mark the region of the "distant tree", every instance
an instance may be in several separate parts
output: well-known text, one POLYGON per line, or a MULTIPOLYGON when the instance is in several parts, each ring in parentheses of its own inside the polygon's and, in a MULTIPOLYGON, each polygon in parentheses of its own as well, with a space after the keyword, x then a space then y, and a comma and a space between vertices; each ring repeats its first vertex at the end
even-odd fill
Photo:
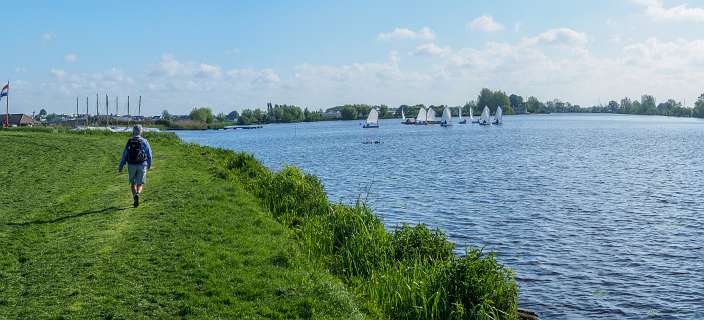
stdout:
POLYGON ((525 113, 526 109, 524 105, 524 98, 521 96, 513 94, 512 93, 509 97, 510 105, 513 110, 514 108, 514 112, 519 113, 525 113))
POLYGON ((628 98, 626 97, 621 100, 620 105, 618 111, 618 113, 622 113, 626 114, 630 113, 633 107, 632 101, 628 98))
POLYGON ((695 107, 692 111, 692 115, 693 117, 704 118, 704 94, 701 94, 695 103, 695 107))
POLYGON ((219 112, 215 118, 216 121, 219 122, 224 122, 226 119, 226 115, 224 113, 220 112, 220 114, 219 112))
POLYGON ((226 118, 230 120, 234 120, 238 118, 239 118, 239 114, 236 110, 229 113, 228 114, 226 118))
POLYGON ((43 108, 42 108, 39 113, 38 115, 41 117, 43 117, 47 115, 47 111, 43 108))
POLYGON ((512 114, 513 110, 511 107, 511 103, 508 96, 502 91, 493 91, 487 88, 483 88, 480 92, 477 101, 479 108, 482 109, 486 106, 488 106, 493 114, 499 105, 502 107, 504 114, 512 114))
POLYGON ((341 113, 342 119, 347 120, 353 120, 357 119, 357 109, 353 106, 349 105, 345 105, 340 111, 341 113))
POLYGON ((654 115, 657 114, 656 103, 655 98, 651 95, 643 95, 641 98, 640 114, 654 115))
POLYGON ((212 123, 214 119, 214 117, 211 109, 203 107, 204 108, 195 108, 190 112, 189 117, 192 120, 196 121, 200 121, 208 123, 212 123))
POLYGON ((606 112, 614 113, 618 111, 619 107, 618 101, 610 100, 605 111, 606 112))
POLYGON ((173 119, 173 117, 167 110, 163 110, 162 113, 161 118, 166 121, 169 121, 173 119))
POLYGON ((547 113, 549 112, 546 108, 544 104, 535 97, 531 96, 532 97, 529 97, 526 103, 527 111, 531 113, 547 113))

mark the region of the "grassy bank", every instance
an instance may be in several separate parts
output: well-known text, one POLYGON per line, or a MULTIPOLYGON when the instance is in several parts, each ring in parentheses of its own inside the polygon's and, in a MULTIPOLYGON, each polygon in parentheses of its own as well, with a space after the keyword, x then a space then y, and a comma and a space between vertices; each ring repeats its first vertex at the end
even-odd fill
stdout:
POLYGON ((279 319, 302 318, 361 318, 351 296, 340 281, 317 268, 300 254, 289 230, 275 221, 262 209, 257 200, 242 188, 212 174, 213 162, 220 154, 209 149, 183 145, 172 136, 164 135, 151 138, 156 160, 145 191, 143 206, 133 209, 125 175, 117 175, 116 168, 125 137, 97 133, 90 135, 0 131, 0 178, 4 183, 0 197, 0 319, 64 318, 105 319, 168 318, 268 318, 279 319))
POLYGON ((149 178, 143 206, 132 209, 125 176, 114 173, 126 137, 99 133, 90 134, 12 131, 0 131, 0 163, 12 170, 0 170, 0 179, 8 182, 0 197, 0 318, 52 317, 105 318, 132 318, 136 316, 212 318, 337 318, 428 319, 515 319, 518 292, 511 271, 498 264, 492 256, 473 249, 460 258, 452 254, 453 247, 442 232, 422 226, 404 226, 390 232, 363 203, 353 207, 330 203, 317 179, 291 167, 274 174, 249 155, 183 144, 170 135, 151 136, 156 161, 149 178))

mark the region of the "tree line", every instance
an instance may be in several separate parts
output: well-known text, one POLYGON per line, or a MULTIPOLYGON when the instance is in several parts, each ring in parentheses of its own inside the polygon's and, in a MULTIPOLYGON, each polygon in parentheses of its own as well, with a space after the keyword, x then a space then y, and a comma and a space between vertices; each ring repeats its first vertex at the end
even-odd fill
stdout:
MULTIPOLYGON (((384 119, 401 118, 402 111, 407 118, 415 118, 421 108, 433 108, 439 116, 445 107, 451 107, 453 116, 457 116, 461 107, 463 116, 469 115, 470 108, 474 115, 479 115, 484 107, 489 107, 491 113, 495 113, 498 106, 501 106, 504 114, 548 113, 609 113, 647 115, 655 115, 704 118, 704 94, 700 95, 693 107, 687 107, 672 98, 658 104, 654 96, 645 94, 638 99, 623 98, 619 101, 611 100, 605 105, 596 105, 589 108, 555 99, 542 102, 534 96, 525 97, 514 94, 508 94, 503 91, 483 88, 475 100, 471 100, 460 106, 434 105, 427 106, 423 104, 409 105, 405 104, 393 109, 386 105, 348 104, 332 107, 325 110, 311 110, 294 105, 267 104, 266 111, 260 108, 246 109, 239 112, 234 110, 228 114, 220 113, 216 115, 208 108, 194 108, 188 116, 188 120, 209 124, 232 122, 242 125, 258 124, 303 122, 333 120, 358 120, 365 119, 373 107, 379 110, 379 117, 384 119)), ((165 110, 162 114, 162 121, 171 122, 176 119, 165 110)))

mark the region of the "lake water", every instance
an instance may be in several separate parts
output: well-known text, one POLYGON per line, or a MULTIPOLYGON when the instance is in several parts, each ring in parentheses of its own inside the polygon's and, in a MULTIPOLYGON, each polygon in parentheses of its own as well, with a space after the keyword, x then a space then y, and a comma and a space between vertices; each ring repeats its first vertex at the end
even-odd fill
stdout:
POLYGON ((584 319, 607 318, 630 319, 704 319, 704 124, 703 120, 649 116, 557 114, 551 115, 506 116, 503 126, 456 125, 450 128, 400 125, 399 120, 383 120, 379 129, 362 129, 357 121, 270 125, 254 130, 178 132, 185 141, 249 152, 274 170, 290 163, 320 177, 332 200, 350 202, 360 197, 367 200, 389 227, 404 223, 423 223, 445 230, 459 247, 474 246, 497 252, 499 260, 516 272, 522 307, 537 311, 543 319, 584 319), (381 144, 363 144, 377 139, 381 144))

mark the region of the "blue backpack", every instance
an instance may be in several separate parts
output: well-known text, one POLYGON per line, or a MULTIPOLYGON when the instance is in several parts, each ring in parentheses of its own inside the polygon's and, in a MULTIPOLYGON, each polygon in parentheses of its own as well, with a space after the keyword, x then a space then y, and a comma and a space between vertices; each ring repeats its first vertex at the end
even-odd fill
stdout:
POLYGON ((128 140, 127 147, 127 162, 130 164, 140 164, 147 161, 147 156, 146 151, 140 139, 136 137, 133 137, 128 140))

